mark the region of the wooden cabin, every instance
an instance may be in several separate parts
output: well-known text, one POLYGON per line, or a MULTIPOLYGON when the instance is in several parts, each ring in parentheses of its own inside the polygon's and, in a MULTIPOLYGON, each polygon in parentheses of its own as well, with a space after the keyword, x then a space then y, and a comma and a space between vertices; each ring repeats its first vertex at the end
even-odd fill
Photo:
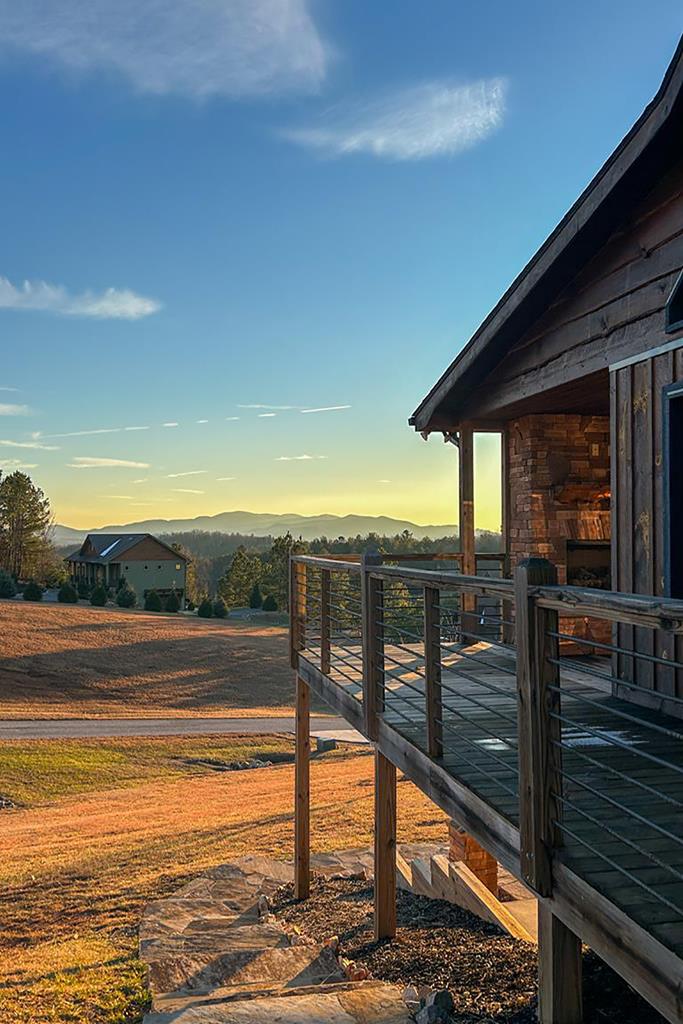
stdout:
MULTIPOLYGON (((559 582, 599 586, 621 592, 683 598, 683 51, 680 45, 657 95, 564 218, 505 293, 476 333, 413 413, 410 422, 424 437, 440 432, 460 445, 460 519, 466 572, 474 572, 473 432, 500 431, 503 439, 503 544, 512 564, 531 555, 544 556, 557 567, 559 582)), ((683 675, 664 664, 676 654, 669 637, 638 634, 635 639, 662 662, 632 664, 622 658, 618 673, 627 681, 633 671, 641 702, 651 690, 651 703, 679 715, 681 706, 665 700, 669 695, 683 697, 683 675)), ((611 632, 594 623, 577 623, 578 632, 609 641, 611 632)), ((619 628, 622 647, 635 641, 632 628, 619 628)))
MULTIPOLYGON (((309 701, 313 692, 368 738, 375 751, 374 931, 379 939, 395 935, 397 769, 413 782, 497 863, 528 887, 538 907, 539 1018, 543 1024, 581 1024, 581 945, 588 945, 672 1024, 683 1021, 683 370, 683 45, 679 45, 661 88, 624 140, 413 414, 410 423, 426 438, 436 433, 458 446, 461 549, 454 564, 421 566, 406 556, 369 555, 361 561, 293 555, 290 563, 291 664, 296 674, 295 870, 297 895, 306 898, 309 884, 309 701), (479 431, 501 434, 504 547, 498 579, 479 572, 475 553, 474 438, 479 431)), ((467 877, 461 866, 420 865, 437 886, 467 877)), ((486 860, 486 890, 497 885, 486 860)))

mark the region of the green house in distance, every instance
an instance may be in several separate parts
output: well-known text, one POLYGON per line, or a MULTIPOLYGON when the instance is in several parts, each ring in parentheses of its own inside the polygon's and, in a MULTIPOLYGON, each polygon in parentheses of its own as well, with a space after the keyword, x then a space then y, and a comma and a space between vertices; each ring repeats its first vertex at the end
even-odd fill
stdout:
POLYGON ((138 602, 142 604, 148 591, 156 590, 163 599, 175 590, 180 600, 181 608, 185 608, 186 588, 187 558, 159 539, 148 533, 130 534, 89 534, 79 549, 66 558, 70 575, 76 584, 83 581, 93 586, 99 583, 116 590, 124 579, 137 594, 138 602))

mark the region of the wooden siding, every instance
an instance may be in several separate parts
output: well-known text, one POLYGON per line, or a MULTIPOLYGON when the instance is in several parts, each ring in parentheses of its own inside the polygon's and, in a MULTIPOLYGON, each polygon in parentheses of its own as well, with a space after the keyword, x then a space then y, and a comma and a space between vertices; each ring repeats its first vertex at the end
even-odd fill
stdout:
POLYGON ((183 563, 185 560, 152 537, 148 537, 143 539, 115 559, 122 563, 134 561, 171 561, 183 563))
POLYGON ((664 305, 683 266, 683 160, 641 202, 630 217, 531 328, 518 341, 467 403, 467 414, 481 418, 519 410, 523 403, 551 389, 569 386, 591 374, 605 373, 611 364, 653 348, 672 338, 664 330, 664 305))
MULTIPOLYGON (((663 391, 670 384, 683 380, 683 346, 615 370, 611 373, 612 419, 612 555, 613 589, 621 591, 660 596, 665 593, 665 531, 663 391)), ((658 695, 650 702, 659 705, 666 695, 683 696, 683 672, 677 672, 665 665, 619 656, 616 674, 658 695)), ((680 638, 674 641, 672 636, 642 628, 620 624, 617 634, 620 646, 663 658, 682 660, 683 646, 680 638)), ((623 697, 636 696, 624 688, 623 697)), ((639 702, 648 702, 639 695, 639 702)))

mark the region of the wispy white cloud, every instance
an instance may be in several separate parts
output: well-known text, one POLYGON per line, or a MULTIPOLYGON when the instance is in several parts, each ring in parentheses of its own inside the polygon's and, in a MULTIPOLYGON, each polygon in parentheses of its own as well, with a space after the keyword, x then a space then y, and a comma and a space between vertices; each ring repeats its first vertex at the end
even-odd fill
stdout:
POLYGON ((238 404, 238 408, 256 410, 269 410, 282 411, 297 410, 301 407, 290 405, 274 405, 266 404, 252 403, 250 404, 238 404))
POLYGON ((5 459, 0 456, 0 468, 5 470, 26 469, 34 469, 38 467, 38 464, 25 462, 19 459, 5 459))
POLYGON ((226 477, 222 477, 216 478, 218 482, 225 482, 232 481, 236 479, 235 477, 228 476, 226 477))
POLYGON ((176 422, 166 422, 161 425, 165 428, 171 428, 178 427, 180 423, 176 422))
POLYGON ((147 482, 149 478, 139 478, 132 480, 131 483, 134 484, 138 485, 143 484, 147 482))
MULTIPOLYGON (((142 296, 128 289, 108 288, 100 293, 88 291, 72 295, 63 286, 50 284, 43 281, 24 281, 21 286, 16 286, 6 278, 0 276, 0 308, 24 311, 43 311, 62 315, 100 319, 121 319, 136 320, 157 312, 162 308, 157 300, 142 296)), ((0 23, 2 18, 2 0, 0 0, 0 23)))
POLYGON ((21 404, 4 403, 0 403, 0 416, 16 416, 29 415, 32 411, 29 406, 21 404))
POLYGON ((197 470, 187 471, 166 474, 168 478, 177 478, 193 476, 206 474, 209 471, 202 469, 197 470))
POLYGON ((56 438, 62 438, 97 435, 115 433, 121 432, 123 428, 118 427, 114 428, 100 428, 80 430, 60 433, 44 434, 39 433, 35 436, 41 437, 56 438))
POLYGON ((278 415, 274 412, 264 412, 258 414, 258 418, 274 418, 278 415))
POLYGON ((209 422, 208 419, 199 419, 195 422, 198 424, 206 424, 209 422))
POLYGON ((281 462, 300 461, 324 460, 328 457, 324 455, 318 455, 302 454, 295 456, 281 456, 276 458, 275 461, 281 462))
POLYGON ((346 405, 341 405, 312 408, 304 408, 299 411, 303 414, 320 413, 335 411, 347 410, 351 408, 351 405, 345 404, 346 405))
POLYGON ((172 490, 177 493, 181 493, 190 494, 200 495, 205 493, 205 491, 201 490, 186 488, 173 488, 172 490))
POLYGON ((379 478, 378 483, 383 485, 387 485, 391 483, 391 480, 387 479, 380 479, 379 478))
POLYGON ((0 391, 5 392, 11 392, 15 393, 19 392, 20 389, 16 388, 17 387, 4 386, 0 386, 0 391))
POLYGON ((447 80, 427 82, 366 103, 329 110, 316 126, 291 129, 283 133, 289 140, 334 157, 364 152, 376 157, 404 161, 457 154, 479 143, 501 125, 504 114, 507 83, 504 78, 492 78, 459 85, 447 80))
POLYGON ((226 421, 237 421, 241 418, 238 416, 230 416, 225 418, 226 421))
POLYGON ((149 468, 149 463, 121 459, 102 457, 74 457, 73 461, 67 464, 68 468, 81 469, 114 468, 134 468, 145 469, 149 468))
POLYGON ((171 0, 89 0, 85 8, 81 0, 20 0, 2 0, 0 7, 0 40, 5 50, 19 49, 77 72, 114 71, 128 79, 137 90, 155 94, 176 93, 195 97, 261 95, 284 91, 311 91, 318 88, 325 75, 329 54, 312 19, 309 0, 171 0))
POLYGON ((146 431, 151 428, 148 426, 127 426, 122 429, 125 431, 146 431))
POLYGON ((121 500, 132 501, 134 496, 127 495, 107 494, 102 497, 121 500))
POLYGON ((59 446, 55 445, 45 444, 38 440, 34 440, 21 442, 12 440, 2 439, 0 442, 0 447, 7 447, 27 449, 36 449, 48 451, 55 451, 59 450, 59 446))

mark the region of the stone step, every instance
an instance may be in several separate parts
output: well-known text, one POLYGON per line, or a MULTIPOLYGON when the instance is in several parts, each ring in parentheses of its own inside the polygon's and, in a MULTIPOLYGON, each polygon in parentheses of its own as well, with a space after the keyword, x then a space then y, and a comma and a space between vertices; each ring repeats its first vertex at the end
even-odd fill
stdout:
POLYGON ((179 956, 183 954, 219 954, 242 950, 260 951, 267 948, 289 947, 289 940, 280 924, 271 922, 257 923, 244 922, 242 918, 236 915, 231 920, 228 916, 221 918, 192 919, 182 930, 165 932, 161 931, 155 935, 149 929, 139 943, 140 956, 147 963, 169 956, 179 956))
POLYGON ((148 963, 148 981, 155 1009, 170 1009, 188 1005, 191 998, 200 999, 211 994, 211 998, 232 999, 267 993, 274 994, 290 989, 341 982, 347 980, 333 952, 327 947, 317 945, 266 949, 258 951, 250 950, 235 951, 217 956, 205 955, 186 955, 165 957, 148 963))
POLYGON ((380 983, 358 983, 352 987, 342 987, 332 992, 319 989, 310 993, 225 1001, 217 997, 216 1002, 204 1001, 179 1010, 155 1010, 145 1015, 143 1024, 411 1024, 411 1019, 401 996, 401 990, 397 987, 380 983))
POLYGON ((230 896, 226 899, 204 898, 172 898, 156 901, 147 905, 143 914, 139 930, 139 936, 141 941, 179 934, 194 930, 192 926, 199 922, 206 925, 205 930, 213 930, 218 927, 238 927, 259 923, 258 902, 258 894, 251 894, 248 900, 230 896))

